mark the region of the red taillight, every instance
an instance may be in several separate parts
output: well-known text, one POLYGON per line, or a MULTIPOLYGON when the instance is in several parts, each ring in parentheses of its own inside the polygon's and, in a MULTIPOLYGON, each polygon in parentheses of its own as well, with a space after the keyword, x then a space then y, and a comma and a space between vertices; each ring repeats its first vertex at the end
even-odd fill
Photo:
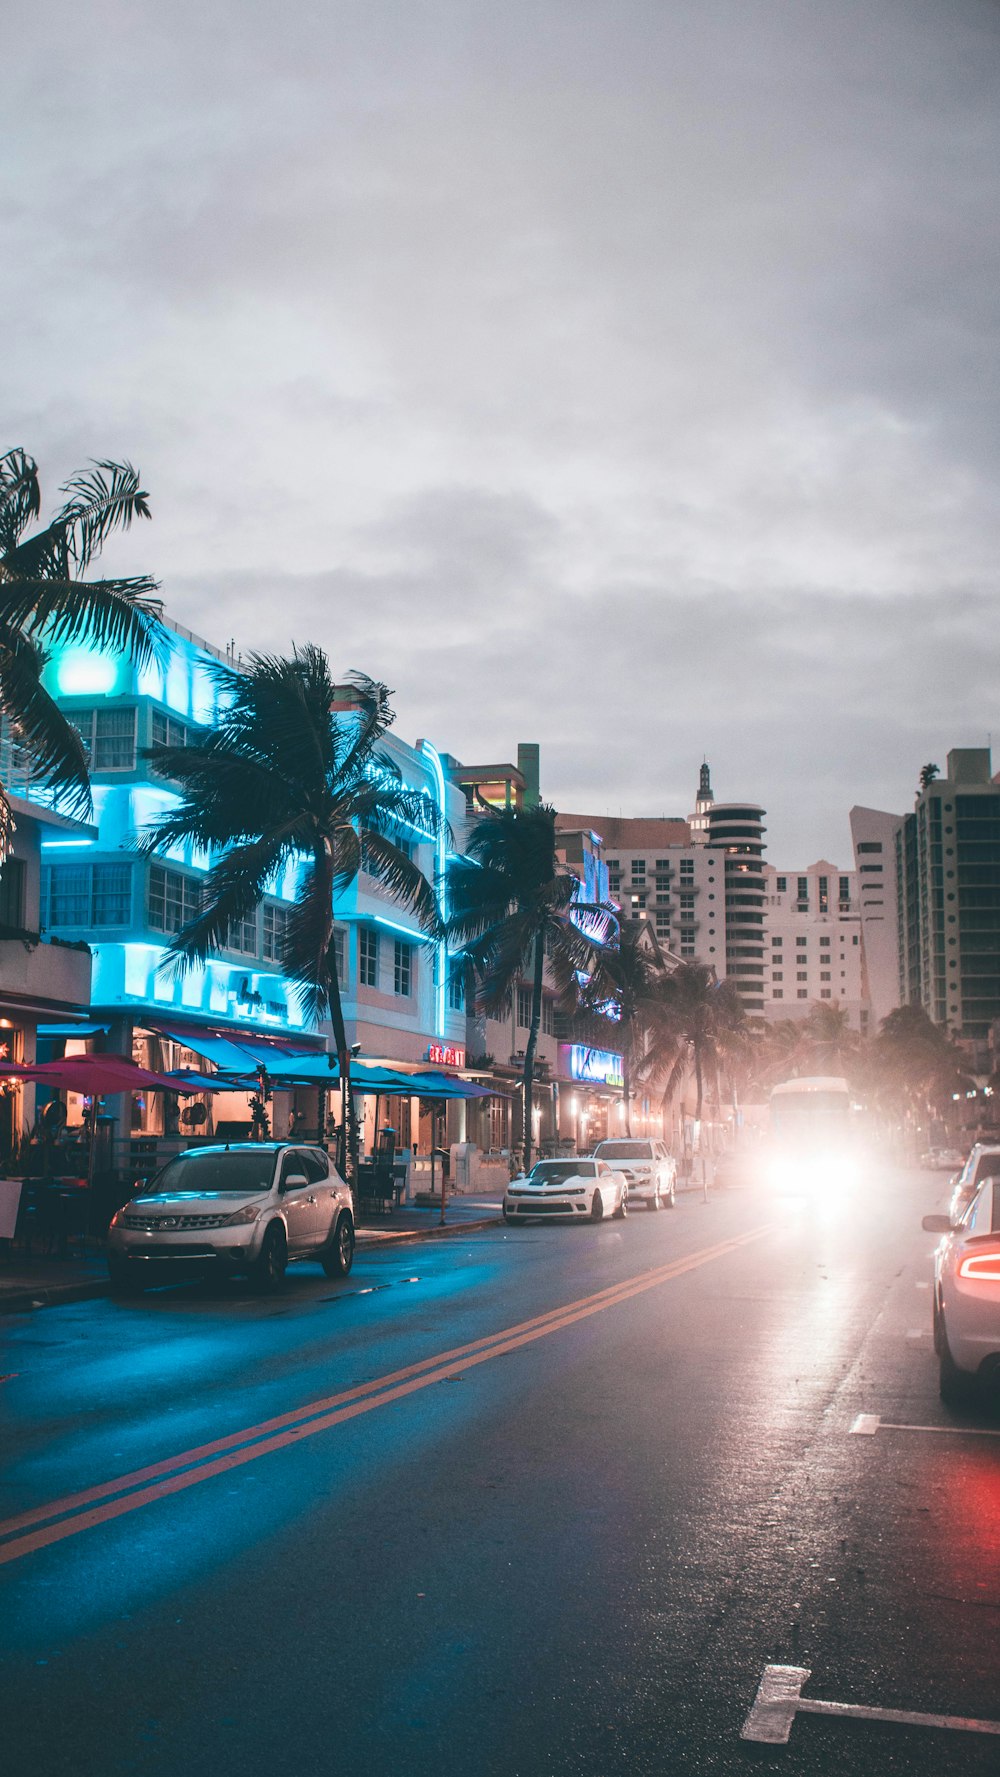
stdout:
POLYGON ((959 1276, 973 1281, 991 1281, 1000 1282, 1000 1250, 971 1254, 962 1260, 959 1270, 959 1276))

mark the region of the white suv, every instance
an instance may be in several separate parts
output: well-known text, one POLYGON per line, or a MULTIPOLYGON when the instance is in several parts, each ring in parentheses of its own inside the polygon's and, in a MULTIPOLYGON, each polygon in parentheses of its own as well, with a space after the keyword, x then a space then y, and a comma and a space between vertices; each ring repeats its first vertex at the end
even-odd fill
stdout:
POLYGON ((651 1139, 616 1138, 603 1141, 594 1148, 594 1157, 604 1161, 625 1174, 628 1184, 629 1204, 644 1203, 652 1210, 675 1207, 676 1164, 663 1142, 651 1139))
POLYGON ((272 1289, 281 1283, 289 1259, 317 1258, 328 1276, 346 1275, 352 1267, 355 1240, 351 1193, 322 1148, 263 1142, 224 1144, 188 1150, 174 1157, 115 1214, 108 1232, 107 1261, 112 1288, 117 1293, 134 1293, 173 1268, 211 1268, 248 1274, 262 1289, 272 1289))

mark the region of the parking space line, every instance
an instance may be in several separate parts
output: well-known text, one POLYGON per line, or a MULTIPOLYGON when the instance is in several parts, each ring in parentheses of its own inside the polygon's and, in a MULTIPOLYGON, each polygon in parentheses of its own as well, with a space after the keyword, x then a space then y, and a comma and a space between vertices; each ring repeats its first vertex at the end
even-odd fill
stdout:
POLYGON ((850 1435, 874 1435, 878 1430, 881 1422, 879 1416, 867 1414, 859 1414, 850 1427, 850 1435))
POLYGON ((796 1714, 804 1713, 909 1726, 925 1727, 1000 1736, 1000 1722, 980 1719, 836 1702, 802 1697, 801 1689, 811 1676, 811 1669, 780 1665, 765 1666, 753 1704, 741 1728, 741 1738, 758 1743, 787 1744, 796 1714))

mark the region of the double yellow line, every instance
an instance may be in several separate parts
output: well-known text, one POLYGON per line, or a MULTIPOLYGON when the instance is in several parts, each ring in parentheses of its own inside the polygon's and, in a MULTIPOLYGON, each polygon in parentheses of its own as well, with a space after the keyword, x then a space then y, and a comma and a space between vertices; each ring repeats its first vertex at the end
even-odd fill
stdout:
POLYGON ((454 1348, 281 1415, 0 1522, 0 1566, 133 1511, 379 1408, 491 1359, 517 1349, 743 1248, 772 1231, 770 1225, 762 1226, 488 1336, 454 1348))

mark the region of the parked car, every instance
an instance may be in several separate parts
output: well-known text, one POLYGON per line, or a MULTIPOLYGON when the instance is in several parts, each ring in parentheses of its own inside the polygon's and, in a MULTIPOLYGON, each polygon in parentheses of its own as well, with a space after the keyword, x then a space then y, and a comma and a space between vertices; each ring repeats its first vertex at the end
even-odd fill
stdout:
POLYGON ((947 1215, 929 1215, 922 1219, 924 1230, 943 1234, 935 1254, 933 1309, 933 1335, 940 1368, 940 1394, 948 1404, 957 1404, 969 1397, 979 1382, 1000 1380, 1000 1177, 985 1177, 958 1225, 947 1215))
POLYGON ((602 1220, 607 1214, 621 1220, 628 1212, 629 1186, 625 1175, 597 1158, 565 1158, 538 1161, 528 1175, 521 1175, 512 1180, 504 1196, 502 1211, 505 1220, 514 1224, 537 1217, 602 1220))
POLYGON ((355 1235, 350 1191, 321 1148, 277 1142, 237 1143, 191 1149, 173 1158, 116 1213, 108 1230, 107 1262, 114 1291, 131 1294, 181 1268, 196 1268, 248 1274, 263 1290, 279 1286, 289 1260, 317 1258, 328 1276, 347 1275, 353 1262, 355 1235))
POLYGON ((994 1174, 1000 1176, 1000 1146, 978 1142, 972 1148, 967 1159, 959 1172, 952 1181, 952 1193, 949 1205, 949 1212, 952 1222, 956 1223, 960 1221, 983 1179, 994 1174))
POLYGON ((630 1203, 642 1202, 652 1210, 676 1207, 676 1164, 663 1142, 652 1139, 613 1138, 601 1142, 594 1148, 594 1157, 620 1169, 627 1179, 630 1203))
POLYGON ((945 1170, 953 1172, 963 1166, 965 1156, 963 1151, 949 1148, 932 1148, 920 1155, 919 1164, 921 1168, 929 1170, 945 1170))

